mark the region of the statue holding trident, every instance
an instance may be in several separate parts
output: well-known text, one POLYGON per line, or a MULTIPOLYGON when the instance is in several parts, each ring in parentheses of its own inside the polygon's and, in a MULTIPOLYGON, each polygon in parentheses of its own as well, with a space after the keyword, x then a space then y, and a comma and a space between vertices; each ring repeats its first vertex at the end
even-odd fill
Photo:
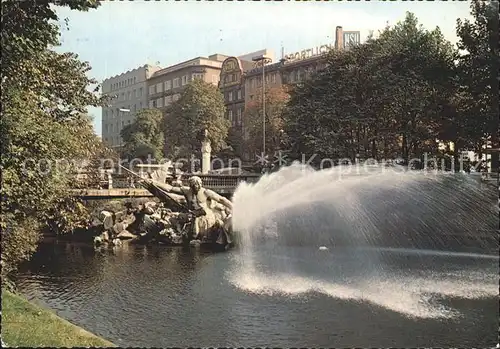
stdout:
MULTIPOLYGON (((231 201, 209 189, 203 187, 201 178, 197 176, 193 176, 188 179, 188 186, 175 187, 166 183, 155 182, 154 185, 168 193, 182 195, 185 197, 191 219, 191 238, 201 240, 207 238, 212 229, 216 227, 216 223, 220 223, 220 214, 215 210, 221 206, 225 207, 225 220, 230 219, 232 211, 232 205, 231 201), (217 203, 219 207, 214 207, 213 203, 217 203)), ((152 180, 146 179, 142 180, 147 182, 152 180)))
MULTIPOLYGON (((232 205, 231 201, 209 189, 203 187, 201 178, 197 176, 193 176, 188 179, 188 186, 176 186, 166 183, 162 183, 149 179, 142 179, 141 181, 147 189, 151 184, 164 193, 156 193, 166 200, 170 199, 169 201, 175 199, 175 194, 184 196, 187 207, 184 207, 183 211, 188 211, 188 219, 191 223, 191 228, 189 233, 193 236, 188 236, 189 240, 193 239, 202 240, 211 238, 210 234, 217 228, 223 229, 224 231, 230 227, 230 221, 232 213, 232 205)), ((210 166, 210 154, 211 148, 207 130, 205 130, 203 136, 201 152, 204 158, 202 165, 207 174, 210 166)), ((226 242, 231 243, 229 236, 226 235, 226 242)), ((181 202, 177 199, 178 204, 181 202)))

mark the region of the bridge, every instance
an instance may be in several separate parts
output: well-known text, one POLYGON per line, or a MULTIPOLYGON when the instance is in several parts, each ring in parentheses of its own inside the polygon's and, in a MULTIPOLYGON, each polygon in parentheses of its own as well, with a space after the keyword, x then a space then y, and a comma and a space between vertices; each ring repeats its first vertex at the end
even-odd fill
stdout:
MULTIPOLYGON (((133 198, 152 197, 153 195, 148 191, 137 185, 138 188, 131 187, 129 176, 116 174, 112 176, 112 181, 104 183, 107 187, 106 189, 96 188, 76 189, 72 190, 72 194, 85 200, 101 200, 125 198, 133 198)), ((201 178, 204 187, 212 190, 223 196, 231 196, 238 185, 242 182, 253 183, 257 182, 261 175, 257 174, 233 175, 205 174, 185 174, 183 180, 185 185, 188 178, 195 175, 201 178)))

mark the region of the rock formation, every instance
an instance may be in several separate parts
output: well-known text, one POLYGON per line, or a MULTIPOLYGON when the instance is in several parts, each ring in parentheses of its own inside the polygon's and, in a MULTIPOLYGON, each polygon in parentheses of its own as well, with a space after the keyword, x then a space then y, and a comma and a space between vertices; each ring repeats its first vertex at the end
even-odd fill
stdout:
POLYGON ((137 205, 127 204, 126 210, 118 212, 102 211, 99 218, 102 224, 103 232, 93 240, 95 244, 112 246, 120 244, 124 239, 134 243, 155 243, 171 245, 210 245, 219 249, 226 249, 233 244, 231 224, 232 205, 229 200, 202 186, 202 182, 199 177, 193 176, 188 179, 188 185, 184 185, 176 178, 162 168, 148 175, 149 178, 140 178, 138 182, 158 199, 158 202, 152 201, 137 205))

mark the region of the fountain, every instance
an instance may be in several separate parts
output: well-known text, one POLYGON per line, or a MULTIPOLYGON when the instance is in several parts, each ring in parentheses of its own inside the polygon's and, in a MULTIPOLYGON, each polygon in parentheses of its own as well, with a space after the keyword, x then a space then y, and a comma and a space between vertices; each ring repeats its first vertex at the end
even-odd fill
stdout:
POLYGON ((241 246, 236 258, 235 269, 229 273, 229 279, 236 286, 247 291, 262 293, 282 293, 300 295, 313 291, 324 293, 336 298, 368 301, 410 316, 423 317, 454 317, 453 311, 440 304, 434 304, 432 294, 474 298, 498 293, 496 281, 492 275, 483 275, 479 269, 470 274, 445 275, 435 271, 419 270, 420 278, 413 275, 416 271, 408 272, 409 261, 416 258, 416 268, 426 265, 425 258, 432 258, 431 269, 439 258, 498 258, 484 253, 488 248, 498 250, 496 192, 490 188, 479 188, 479 184, 465 174, 453 174, 434 171, 410 171, 400 166, 383 167, 371 166, 339 166, 326 170, 316 171, 304 165, 294 164, 275 173, 266 175, 256 184, 240 184, 233 197, 233 227, 240 235, 241 246), (387 259, 397 260, 400 265, 397 270, 387 266, 387 259))

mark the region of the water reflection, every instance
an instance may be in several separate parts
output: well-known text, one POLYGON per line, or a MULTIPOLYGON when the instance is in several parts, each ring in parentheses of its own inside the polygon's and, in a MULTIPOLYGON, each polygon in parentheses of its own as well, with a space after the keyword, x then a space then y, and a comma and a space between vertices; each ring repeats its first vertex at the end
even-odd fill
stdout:
POLYGON ((319 346, 339 346, 482 345, 494 345, 497 322, 498 260, 496 256, 444 254, 433 251, 362 249, 332 249, 326 252, 305 248, 286 248, 274 246, 269 250, 263 249, 258 257, 268 278, 245 280, 245 275, 234 273, 236 257, 241 251, 213 255, 196 249, 129 246, 121 249, 94 251, 91 246, 72 244, 43 245, 30 264, 26 265, 18 281, 21 291, 55 310, 63 317, 122 346, 319 346), (412 302, 425 292, 429 292, 430 309, 412 302), (440 307, 451 310, 449 318, 432 318, 434 313, 440 313, 440 307), (367 265, 362 255, 372 260, 376 257, 381 268, 367 265), (263 287, 275 287, 278 293, 261 292, 263 287), (365 282, 364 291, 357 289, 361 282, 365 282), (240 280, 244 287, 240 287, 234 280, 240 280))

